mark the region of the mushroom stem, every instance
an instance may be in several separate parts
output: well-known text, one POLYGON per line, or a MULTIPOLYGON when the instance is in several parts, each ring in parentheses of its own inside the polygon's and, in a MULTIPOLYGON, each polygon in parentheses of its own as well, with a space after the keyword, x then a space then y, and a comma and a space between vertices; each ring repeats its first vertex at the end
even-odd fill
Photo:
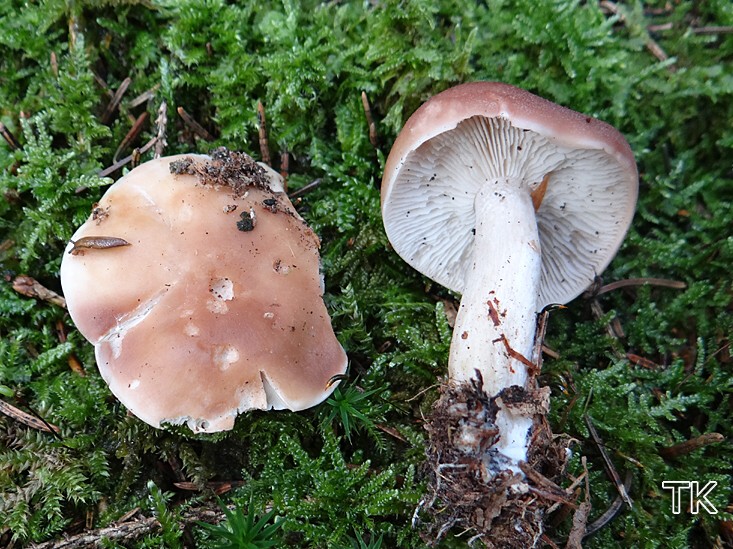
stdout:
MULTIPOLYGON (((497 397, 501 391, 511 386, 526 387, 536 328, 536 311, 540 279, 541 259, 540 243, 532 198, 526 185, 518 185, 514 182, 500 180, 486 186, 477 194, 474 205, 476 220, 473 258, 455 324, 449 359, 449 377, 455 383, 468 382, 481 374, 484 392, 491 398, 497 397)), ((515 464, 526 459, 528 432, 532 424, 532 418, 515 414, 504 408, 500 402, 495 425, 499 430, 499 439, 494 448, 503 454, 515 464)))

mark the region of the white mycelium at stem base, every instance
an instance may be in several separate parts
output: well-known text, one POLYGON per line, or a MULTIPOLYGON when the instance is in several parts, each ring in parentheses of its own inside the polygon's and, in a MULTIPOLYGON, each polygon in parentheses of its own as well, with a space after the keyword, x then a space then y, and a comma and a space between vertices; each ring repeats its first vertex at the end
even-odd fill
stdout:
MULTIPOLYGON (((518 356, 531 360, 536 328, 536 312, 541 265, 541 251, 534 208, 528 187, 511 180, 499 180, 482 188, 475 198, 476 227, 472 261, 455 324, 449 362, 449 375, 451 380, 458 383, 476 379, 477 370, 483 379, 483 390, 489 397, 494 397, 505 388, 515 385, 525 388, 528 377, 528 368, 518 356)), ((496 418, 500 438, 495 448, 515 465, 520 460, 526 460, 528 432, 532 425, 532 418, 512 414, 501 407, 496 418)))

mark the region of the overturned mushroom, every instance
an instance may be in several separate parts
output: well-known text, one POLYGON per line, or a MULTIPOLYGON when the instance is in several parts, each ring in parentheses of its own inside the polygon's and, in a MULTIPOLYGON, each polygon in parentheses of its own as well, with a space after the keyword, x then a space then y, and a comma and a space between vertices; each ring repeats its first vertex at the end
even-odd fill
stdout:
POLYGON ((454 388, 478 389, 480 394, 472 402, 446 403, 442 410, 475 415, 473 421, 459 417, 451 440, 452 450, 477 458, 487 483, 495 479, 522 479, 521 463, 527 459, 533 420, 547 410, 542 391, 535 391, 533 358, 537 313, 549 304, 566 302, 579 295, 610 262, 631 223, 637 195, 638 175, 632 152, 622 135, 606 123, 567 109, 509 85, 483 82, 459 85, 430 99, 410 117, 394 144, 387 161, 382 184, 382 209, 386 232, 395 250, 415 269, 463 296, 454 329, 449 361, 449 376, 454 388))
POLYGON ((61 279, 70 314, 81 333, 95 345, 97 364, 110 389, 131 412, 153 426, 187 423, 193 431, 212 432, 231 429, 238 412, 254 409, 281 409, 300 410, 319 404, 335 388, 328 380, 346 370, 347 358, 335 336, 322 297, 323 288, 319 267, 319 239, 294 210, 283 190, 280 177, 243 154, 218 149, 212 156, 190 155, 161 158, 143 164, 115 183, 98 203, 107 214, 101 219, 91 218, 76 231, 62 261, 61 279))

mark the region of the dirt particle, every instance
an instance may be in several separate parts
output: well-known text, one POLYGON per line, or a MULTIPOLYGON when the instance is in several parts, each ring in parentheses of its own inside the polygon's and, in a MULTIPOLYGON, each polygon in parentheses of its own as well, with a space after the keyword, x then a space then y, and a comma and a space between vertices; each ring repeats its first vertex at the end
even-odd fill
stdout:
POLYGON ((273 269, 277 274, 287 275, 291 270, 291 266, 284 263, 279 258, 273 262, 273 269))
POLYGON ((106 208, 101 207, 98 203, 94 203, 92 211, 92 218, 96 223, 96 225, 100 225, 109 215, 109 213, 111 206, 107 206, 106 208))
POLYGON ((264 168, 258 164, 248 154, 230 151, 223 146, 210 152, 210 160, 200 161, 195 160, 190 156, 170 163, 169 168, 171 173, 177 175, 191 175, 196 176, 202 185, 216 185, 231 188, 235 197, 242 197, 249 187, 271 190, 269 185, 270 179, 264 168))
POLYGON ((248 232, 253 230, 255 226, 255 217, 249 212, 242 212, 240 215, 240 221, 236 222, 236 225, 239 231, 248 232))
POLYGON ((278 209, 277 199, 273 198, 268 198, 263 200, 263 206, 272 213, 277 213, 278 209))

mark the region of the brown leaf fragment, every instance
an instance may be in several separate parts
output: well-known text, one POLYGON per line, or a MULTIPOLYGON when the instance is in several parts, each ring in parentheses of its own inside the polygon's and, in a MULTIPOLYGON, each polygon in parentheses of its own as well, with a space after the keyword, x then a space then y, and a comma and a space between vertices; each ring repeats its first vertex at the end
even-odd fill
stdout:
POLYGON ((215 138, 199 123, 182 107, 180 106, 177 108, 177 112, 187 127, 191 129, 197 136, 207 141, 214 141, 215 138))
POLYGON ((535 364, 528 359, 522 354, 515 350, 511 347, 508 340, 503 333, 500 337, 492 341, 493 343, 502 342, 507 352, 508 356, 520 362, 525 365, 528 369, 531 375, 536 375, 538 369, 536 364, 535 364))
POLYGON ((86 376, 85 370, 81 362, 76 356, 72 354, 68 358, 68 364, 71 370, 78 375, 82 377, 86 376))
POLYGON ((397 429, 386 425, 380 424, 376 424, 375 427, 380 430, 393 437, 403 442, 409 442, 401 434, 397 429))

